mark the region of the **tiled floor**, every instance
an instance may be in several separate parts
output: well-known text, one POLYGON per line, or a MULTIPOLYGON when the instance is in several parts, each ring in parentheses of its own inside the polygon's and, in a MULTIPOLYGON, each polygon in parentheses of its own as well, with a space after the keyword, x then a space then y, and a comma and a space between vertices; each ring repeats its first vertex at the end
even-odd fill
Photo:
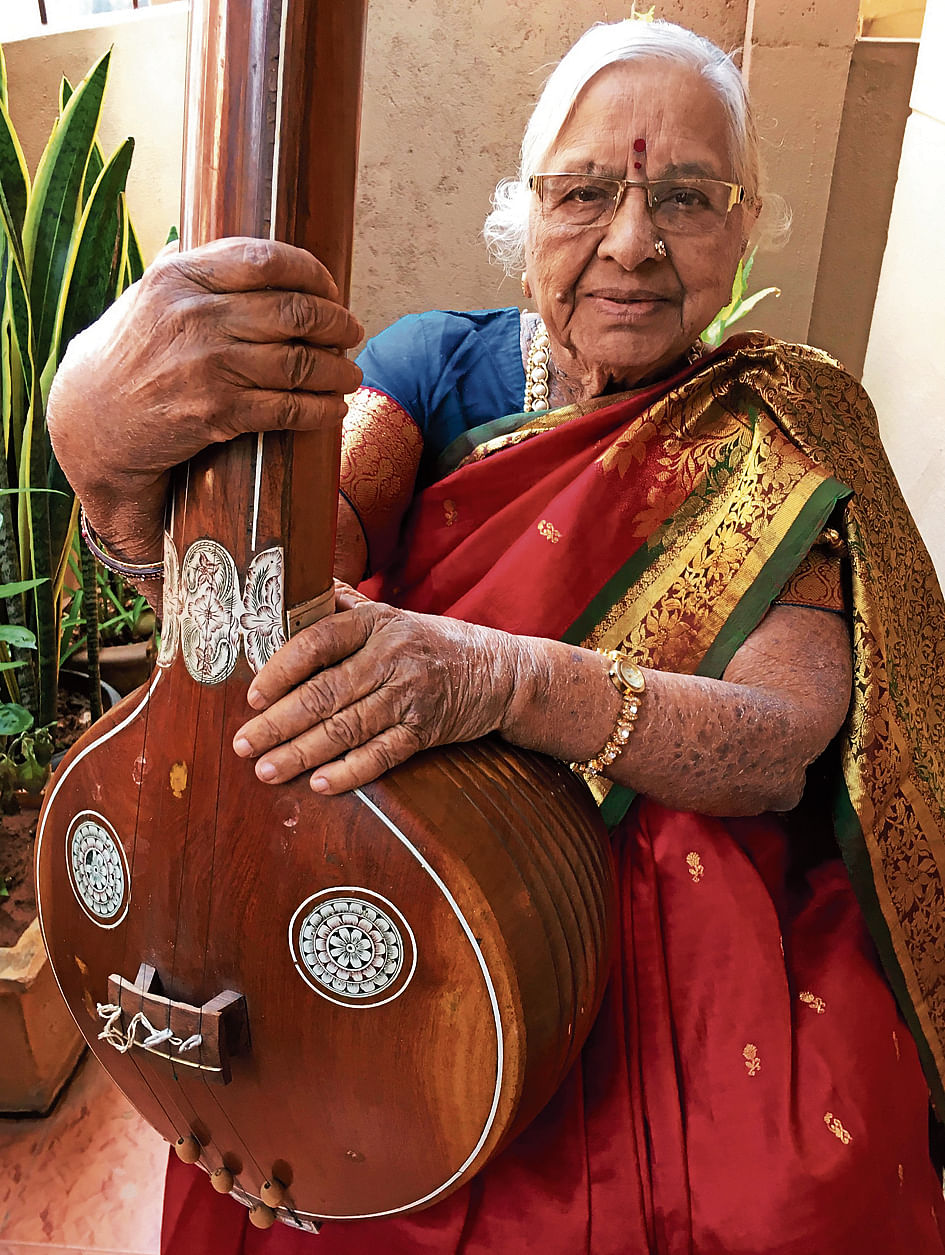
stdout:
POLYGON ((161 1200, 167 1148, 162 1139, 141 1120, 93 1057, 88 1052, 51 1114, 43 1119, 0 1117, 0 1255, 36 1255, 40 1250, 65 1255, 153 1255, 159 1248, 161 1200))

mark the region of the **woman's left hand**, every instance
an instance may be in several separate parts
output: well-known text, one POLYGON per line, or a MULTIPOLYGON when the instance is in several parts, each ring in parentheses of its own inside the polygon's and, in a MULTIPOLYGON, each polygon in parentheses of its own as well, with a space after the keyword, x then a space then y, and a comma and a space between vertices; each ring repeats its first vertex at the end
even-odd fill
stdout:
POLYGON ((311 769, 314 791, 335 794, 366 784, 427 746, 475 739, 499 728, 515 693, 522 659, 522 638, 452 619, 404 611, 370 600, 346 585, 336 581, 336 613, 297 634, 261 669, 248 690, 248 703, 259 713, 236 732, 234 748, 241 757, 256 757, 256 775, 268 783, 281 783, 311 769))

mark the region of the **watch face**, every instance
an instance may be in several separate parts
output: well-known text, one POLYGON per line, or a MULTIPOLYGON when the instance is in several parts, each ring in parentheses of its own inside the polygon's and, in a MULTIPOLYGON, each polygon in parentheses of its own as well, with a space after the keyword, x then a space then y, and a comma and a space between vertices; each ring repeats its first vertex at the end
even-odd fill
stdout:
POLYGON ((614 677, 621 688, 637 693, 645 690, 645 680, 640 668, 626 657, 619 656, 614 660, 613 671, 614 677))

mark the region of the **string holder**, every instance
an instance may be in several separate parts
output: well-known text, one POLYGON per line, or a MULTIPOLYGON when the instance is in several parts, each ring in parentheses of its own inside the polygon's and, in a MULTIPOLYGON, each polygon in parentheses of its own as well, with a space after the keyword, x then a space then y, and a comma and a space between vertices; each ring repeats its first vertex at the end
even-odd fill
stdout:
POLYGON ((288 637, 292 637, 305 628, 326 617, 334 611, 335 597, 334 585, 332 583, 327 590, 318 596, 291 608, 287 613, 288 631, 288 637))
POLYGON ((152 965, 141 963, 134 983, 114 973, 108 979, 109 1002, 97 1005, 98 1015, 106 1022, 99 1036, 121 1054, 134 1049, 165 1060, 175 1068, 193 1069, 204 1074, 208 1080, 225 1085, 231 1080, 230 1059, 249 1052, 249 1023, 244 995, 226 989, 199 1007, 165 997, 159 976, 152 965))

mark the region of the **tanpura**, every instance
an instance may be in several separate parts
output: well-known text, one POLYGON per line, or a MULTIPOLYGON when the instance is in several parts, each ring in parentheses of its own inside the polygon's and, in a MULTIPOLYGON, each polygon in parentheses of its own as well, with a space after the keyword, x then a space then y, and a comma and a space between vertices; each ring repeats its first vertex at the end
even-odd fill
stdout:
MULTIPOLYGON (((441 1200, 485 1164, 548 1101, 581 1048, 602 996, 610 955, 614 881, 608 841, 588 793, 562 765, 491 739, 421 754, 373 784, 340 797, 318 797, 303 779, 268 787, 230 749, 252 677, 287 637, 333 609, 332 574, 340 431, 243 437, 208 451, 179 470, 168 506, 163 631, 151 683, 122 701, 76 745, 54 777, 37 831, 37 880, 44 940, 60 987, 92 1049, 142 1115, 216 1186, 251 1207, 252 1221, 316 1230, 320 1222, 407 1213, 441 1200)), ((232 234, 276 238, 309 248, 348 292, 366 0, 194 0, 190 34, 182 223, 185 246, 232 234)))

